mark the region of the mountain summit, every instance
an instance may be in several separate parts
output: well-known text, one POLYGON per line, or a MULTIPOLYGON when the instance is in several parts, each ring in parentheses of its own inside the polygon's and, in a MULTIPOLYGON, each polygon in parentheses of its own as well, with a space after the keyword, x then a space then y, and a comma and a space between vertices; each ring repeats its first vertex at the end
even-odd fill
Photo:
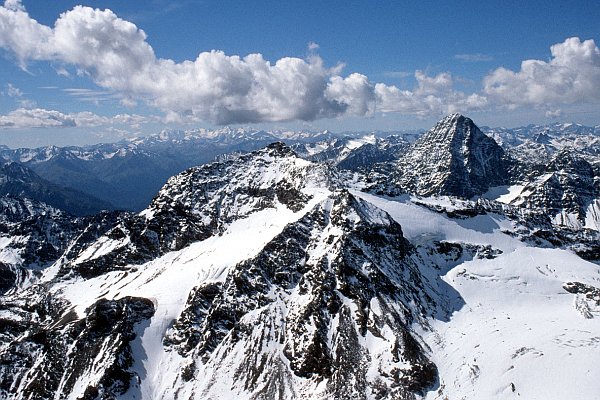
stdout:
POLYGON ((471 119, 459 114, 452 114, 439 121, 435 126, 414 143, 404 157, 399 160, 397 168, 397 183, 405 190, 422 196, 437 195, 451 195, 468 198, 475 195, 484 193, 489 187, 501 184, 506 180, 506 167, 503 159, 504 151, 493 139, 485 135, 474 123, 471 119))
MULTIPOLYGON (((457 114, 446 117, 416 142, 370 137, 320 141, 313 145, 290 147, 278 141, 251 153, 227 155, 210 164, 192 167, 170 178, 145 209, 137 214, 104 212, 92 217, 73 217, 42 202, 8 195, 0 200, 0 399, 166 400, 179 399, 305 400, 322 399, 400 400, 549 398, 596 398, 598 391, 599 324, 600 204, 597 155, 564 146, 535 158, 507 146, 507 154, 467 118, 457 114), (368 185, 374 182, 380 188, 420 195, 382 196, 368 185), (477 201, 463 198, 486 191, 477 201)), ((22 176, 25 183, 34 179, 33 171, 9 176, 22 176)))

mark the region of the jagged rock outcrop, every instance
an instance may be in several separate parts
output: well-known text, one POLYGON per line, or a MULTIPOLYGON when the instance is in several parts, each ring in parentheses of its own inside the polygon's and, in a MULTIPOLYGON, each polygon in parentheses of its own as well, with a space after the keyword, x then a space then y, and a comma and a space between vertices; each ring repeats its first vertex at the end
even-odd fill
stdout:
POLYGON ((96 276, 112 269, 121 269, 133 264, 141 264, 168 252, 181 249, 195 241, 203 240, 222 231, 231 223, 256 211, 281 205, 293 211, 303 208, 311 196, 302 192, 304 188, 317 185, 325 187, 334 183, 332 171, 326 167, 300 159, 288 146, 278 141, 262 150, 248 154, 240 155, 224 161, 193 168, 171 178, 152 201, 148 208, 141 213, 124 219, 84 253, 79 255, 60 272, 64 275, 72 271, 86 277, 96 276))
POLYGON ((597 200, 600 196, 600 192, 595 186, 595 175, 592 166, 584 159, 578 156, 572 148, 565 148, 554 154, 540 172, 540 174, 531 178, 524 186, 518 195, 510 203, 524 207, 539 209, 547 212, 556 224, 575 228, 579 228, 586 225, 586 219, 590 220, 589 227, 600 227, 595 220, 600 220, 596 215, 600 209, 597 200))
POLYGON ((459 114, 453 114, 446 117, 439 122, 412 145, 404 156, 399 159, 395 175, 392 179, 392 186, 408 192, 423 196, 438 195, 450 195, 468 198, 486 192, 490 187, 506 183, 507 179, 507 168, 503 149, 491 138, 487 136, 474 124, 472 120, 459 114))
POLYGON ((296 223, 290 224, 255 257, 233 267, 223 283, 208 282, 192 290, 185 309, 165 338, 165 345, 182 355, 188 364, 177 378, 188 383, 175 391, 180 397, 202 392, 208 399, 217 396, 219 386, 224 384, 244 389, 237 395, 255 399, 307 399, 316 397, 366 399, 374 396, 381 399, 412 399, 432 386, 436 379, 436 368, 411 330, 431 301, 417 266, 411 258, 412 247, 403 236, 400 225, 382 211, 346 192, 340 192, 319 204, 296 223))
MULTIPOLYGON (((600 332, 591 322, 599 316, 596 265, 600 259, 600 231, 556 224, 553 212, 581 213, 597 197, 598 177, 593 163, 574 148, 549 152, 545 161, 509 158, 466 117, 452 115, 443 120, 395 162, 400 150, 390 143, 346 143, 343 149, 320 162, 307 161, 280 142, 249 154, 231 155, 172 177, 141 214, 105 213, 80 219, 31 199, 0 198, 0 255, 13 254, 19 262, 0 261, 0 397, 12 400, 25 398, 122 399, 214 399, 228 397, 253 400, 335 398, 346 399, 413 400, 431 397, 466 398, 475 393, 486 399, 502 394, 553 385, 524 373, 541 364, 547 369, 576 353, 587 362, 569 366, 578 371, 594 370, 593 354, 600 332), (464 199, 501 183, 510 196, 514 187, 521 187, 519 202, 482 197, 464 199), (364 193, 371 178, 385 194, 414 193, 393 198, 364 193), (520 357, 545 336, 544 357, 520 357), (571 330, 573 307, 583 329, 571 330), (526 173, 510 175, 507 169, 522 164, 526 173), (538 330, 530 321, 553 321, 538 330), (539 185, 542 174, 551 178, 539 185), (525 304, 536 308, 535 316, 525 304)), ((539 136, 537 145, 554 146, 554 135, 539 136)))
POLYGON ((63 254, 88 246, 116 223, 120 214, 116 212, 103 212, 94 216, 84 217, 75 217, 44 203, 24 197, 15 197, 8 194, 0 198, 0 295, 7 293, 11 290, 33 282, 42 272, 45 268, 57 261, 63 254))
POLYGON ((28 398, 34 399, 71 398, 96 400, 116 399, 118 395, 124 394, 140 378, 131 370, 134 360, 130 343, 136 336, 134 329, 135 325, 152 317, 154 310, 153 302, 143 298, 127 297, 116 300, 100 299, 87 309, 84 316, 79 316, 67 302, 61 301, 39 289, 31 292, 29 301, 23 304, 8 302, 0 298, 0 308, 3 312, 0 318, 0 325, 4 327, 0 342, 0 396, 5 399, 28 398))
MULTIPOLYGON (((415 399, 429 389, 437 380, 437 369, 428 357, 425 345, 413 331, 412 324, 422 324, 430 306, 434 306, 433 289, 421 279, 417 259, 399 224, 383 211, 341 189, 335 173, 329 167, 299 159, 288 147, 278 142, 261 151, 186 171, 170 180, 145 211, 136 216, 118 215, 114 227, 102 236, 101 224, 89 224, 72 243, 57 263, 59 273, 3 299, 3 324, 9 328, 0 342, 0 357, 8 367, 0 370, 0 389, 8 395, 13 390, 26 397, 62 396, 109 399, 136 389, 139 369, 135 369, 131 343, 136 334, 133 326, 153 315, 155 306, 148 299, 132 297, 100 297, 114 292, 103 290, 83 313, 74 301, 91 301, 95 295, 70 291, 79 282, 98 282, 136 278, 137 274, 155 266, 164 255, 179 252, 191 243, 218 237, 234 222, 270 208, 290 210, 290 222, 255 255, 229 268, 223 280, 203 282, 190 292, 186 306, 162 340, 165 351, 178 357, 158 381, 163 384, 173 377, 175 385, 152 394, 166 399, 175 396, 218 396, 220 388, 231 383, 239 395, 258 399, 277 398, 313 398, 315 393, 340 398, 368 398, 374 393, 381 399, 415 399), (235 374, 221 378, 214 374, 225 369, 235 374), (138 237, 154 237, 153 248, 138 237), (315 193, 326 200, 312 201, 315 193), (115 268, 129 271, 115 274, 115 268)), ((142 285, 160 276, 155 274, 150 279, 142 278, 142 285)))

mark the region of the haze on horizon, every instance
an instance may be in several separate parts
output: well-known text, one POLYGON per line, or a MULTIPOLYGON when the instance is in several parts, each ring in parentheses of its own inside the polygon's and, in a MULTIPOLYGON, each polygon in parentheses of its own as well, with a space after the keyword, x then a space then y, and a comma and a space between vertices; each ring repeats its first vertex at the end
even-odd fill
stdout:
POLYGON ((462 0, 451 4, 382 2, 372 5, 337 2, 264 2, 252 7, 240 7, 237 2, 155 0, 148 2, 89 1, 44 2, 6 0, 0 11, 0 144, 29 147, 47 144, 88 144, 153 133, 165 128, 217 127, 222 125, 247 126, 264 129, 395 130, 428 128, 443 115, 457 111, 468 115, 481 125, 512 127, 531 123, 576 122, 594 126, 600 123, 600 54, 597 22, 600 18, 600 3, 589 1, 567 1, 556 4, 510 1, 497 5, 462 0))

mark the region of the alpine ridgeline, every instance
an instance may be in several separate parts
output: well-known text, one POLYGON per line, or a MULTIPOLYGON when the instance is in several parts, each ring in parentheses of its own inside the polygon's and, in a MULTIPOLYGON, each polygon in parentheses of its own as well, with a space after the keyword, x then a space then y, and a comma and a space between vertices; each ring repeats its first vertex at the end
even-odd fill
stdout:
POLYGON ((413 324, 427 326, 424 317, 435 304, 436 282, 423 281, 414 249, 404 237, 400 225, 385 212, 344 190, 335 172, 328 167, 300 159, 287 147, 278 142, 260 151, 190 170, 170 179, 146 210, 135 216, 125 216, 96 241, 84 247, 77 242, 35 283, 2 300, 4 325, 12 327, 4 333, 0 388, 4 396, 92 398, 107 398, 138 393, 147 398, 223 398, 227 396, 272 399, 329 397, 340 398, 366 398, 377 392, 379 397, 410 399, 426 392, 437 380, 437 368, 428 358, 425 345, 413 331, 413 324), (136 322, 141 336, 135 343, 136 322))
POLYGON ((418 139, 395 137, 318 138, 317 142, 291 146, 277 142, 250 153, 236 153, 172 176, 141 213, 109 212, 78 218, 38 200, 8 195, 0 198, 0 399, 277 399, 329 399, 400 400, 432 399, 594 398, 600 390, 598 359, 600 355, 600 276, 599 161, 595 153, 565 144, 565 137, 548 131, 542 139, 498 131, 493 138, 513 138, 499 145, 465 117, 457 114, 446 117, 418 139))

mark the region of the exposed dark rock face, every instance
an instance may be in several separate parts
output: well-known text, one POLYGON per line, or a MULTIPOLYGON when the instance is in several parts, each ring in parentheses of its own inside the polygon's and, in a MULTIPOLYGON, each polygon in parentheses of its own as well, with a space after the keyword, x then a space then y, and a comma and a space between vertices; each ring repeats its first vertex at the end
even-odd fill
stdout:
MULTIPOLYGON (((526 249, 514 237, 532 246, 567 249, 588 260, 600 263, 600 231, 557 223, 556 214, 576 215, 581 226, 593 201, 597 201, 600 181, 592 153, 566 148, 549 152, 542 158, 510 157, 467 118, 452 114, 408 148, 402 140, 379 141, 352 149, 348 141, 334 142, 318 164, 299 157, 287 146, 278 142, 254 153, 231 155, 209 165, 192 168, 170 179, 141 214, 104 212, 92 217, 75 217, 35 200, 6 196, 0 198, 0 326, 0 399, 49 398, 110 399, 138 396, 161 399, 213 399, 225 392, 253 400, 333 398, 346 399, 415 400, 430 390, 444 386, 431 354, 438 342, 424 342, 439 321, 452 322, 452 313, 465 305, 455 286, 484 279, 468 269, 450 270, 471 260, 474 268, 483 267, 490 259, 507 257, 510 248, 526 249), (402 228, 390 215, 354 194, 357 187, 387 195, 410 191, 396 202, 380 198, 372 200, 405 218, 406 210, 415 210, 446 226, 431 234, 409 227, 413 245, 404 237, 402 228), (519 183, 525 189, 508 204, 476 196, 494 185, 519 183), (235 238, 247 231, 258 235, 254 246, 239 252, 235 238), (278 220, 265 222, 263 232, 253 226, 265 216, 278 220), (224 262, 219 258, 230 248, 237 258, 224 262), (418 197, 431 195, 450 196, 433 199, 418 197), (343 189, 348 177, 353 189, 343 189)), ((596 318, 600 301, 599 288, 578 282, 567 282, 563 289, 575 295, 575 308, 586 318, 596 318)), ((557 143, 552 133, 541 132, 532 141, 535 150, 545 151, 557 143)))
POLYGON ((485 192, 490 187, 506 183, 508 177, 507 173, 508 169, 503 150, 493 139, 485 135, 470 119, 458 114, 453 114, 443 119, 433 128, 427 132, 411 146, 407 152, 398 162, 396 176, 393 184, 408 192, 424 196, 437 195, 450 195, 468 198, 485 192))
POLYGON ((0 263, 0 295, 4 294, 16 286, 18 282, 23 280, 21 275, 25 272, 21 268, 8 264, 0 263))
POLYGON ((121 269, 133 264, 142 264, 167 252, 181 249, 193 242, 203 240, 213 235, 221 233, 229 224, 254 212, 281 204, 293 211, 300 211, 311 198, 301 191, 313 179, 322 180, 326 186, 333 181, 327 168, 299 159, 290 148, 278 142, 256 152, 239 156, 228 160, 190 169, 170 179, 143 213, 125 218, 107 233, 99 247, 109 242, 115 244, 115 249, 101 256, 78 260, 76 265, 66 265, 61 274, 73 271, 85 277, 97 276, 111 269, 121 269))
POLYGON ((104 212, 88 217, 74 217, 62 211, 40 202, 26 198, 18 198, 8 195, 0 198, 0 237, 1 243, 0 247, 4 260, 1 269, 3 283, 0 287, 0 294, 4 294, 14 288, 18 287, 35 278, 42 270, 58 260, 63 254, 85 248, 114 225, 118 219, 120 214, 116 212, 104 212))
POLYGON ((22 398, 46 399, 73 396, 82 399, 116 399, 118 395, 125 393, 137 375, 131 371, 133 356, 129 343, 135 338, 134 325, 150 318, 154 313, 154 307, 151 301, 141 298, 127 297, 117 300, 100 299, 86 310, 86 315, 80 318, 69 304, 55 300, 51 296, 41 293, 43 289, 32 297, 38 300, 31 304, 20 305, 3 302, 0 307, 13 317, 0 319, 0 323, 6 327, 0 352, 0 395, 5 399, 22 398), (84 387, 79 381, 81 377, 86 377, 84 387))
POLYGON ((575 295, 574 308, 586 319, 593 319, 600 309, 600 288, 579 282, 567 282, 562 285, 564 290, 575 295))
MULTIPOLYGON (((437 378, 436 368, 408 328, 422 311, 419 307, 429 301, 417 267, 409 256, 413 250, 402 234, 400 226, 387 215, 368 203, 343 192, 318 206, 296 223, 289 225, 254 258, 237 265, 222 284, 207 283, 197 288, 191 293, 185 310, 166 336, 165 344, 181 354, 216 369, 230 362, 227 355, 241 345, 245 350, 241 360, 236 359, 238 384, 255 391, 259 382, 267 382, 261 390, 280 399, 286 398, 273 385, 284 382, 284 387, 294 387, 292 378, 282 365, 289 364, 290 372, 299 377, 327 381, 325 392, 328 398, 366 398, 373 390, 383 399, 409 399, 429 388, 437 378), (379 353, 363 345, 367 336, 387 341, 390 347, 379 353), (381 378, 374 381, 366 373, 374 367, 381 378), (391 357, 390 363, 382 362, 384 357, 391 357), (224 357, 213 357, 217 353, 224 357)), ((200 378, 192 373, 187 379, 200 378)), ((203 390, 211 391, 208 384, 203 390)), ((299 392, 293 395, 303 398, 299 392)))
POLYGON ((588 207, 596 198, 600 197, 600 191, 595 186, 595 176, 592 166, 584 159, 578 156, 573 149, 567 148, 554 154, 538 175, 533 177, 525 186, 521 194, 511 202, 524 207, 541 209, 549 213, 552 217, 557 216, 559 224, 566 225, 573 223, 565 220, 568 214, 574 215, 577 220, 584 223, 588 207))
POLYGON ((596 287, 578 282, 568 282, 563 285, 563 287, 567 292, 575 294, 584 294, 589 300, 593 300, 600 304, 600 289, 596 287))

